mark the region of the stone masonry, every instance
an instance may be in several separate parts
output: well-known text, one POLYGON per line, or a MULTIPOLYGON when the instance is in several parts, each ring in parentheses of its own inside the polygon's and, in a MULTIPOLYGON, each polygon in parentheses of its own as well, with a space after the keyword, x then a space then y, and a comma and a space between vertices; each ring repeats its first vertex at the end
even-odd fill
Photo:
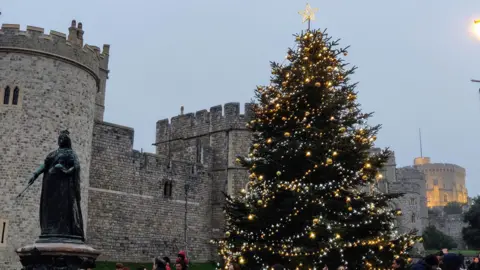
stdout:
POLYGON ((417 230, 418 234, 421 235, 428 222, 428 216, 427 211, 425 181, 422 173, 414 169, 406 167, 408 168, 397 168, 396 173, 396 181, 389 183, 389 191, 393 193, 405 193, 405 195, 395 201, 397 205, 402 211, 402 215, 399 219, 399 231, 405 233, 413 229, 417 230))
POLYGON ((462 229, 469 225, 463 221, 463 214, 448 214, 444 212, 440 207, 431 209, 428 221, 429 221, 429 225, 433 225, 439 230, 448 235, 452 237, 457 244, 457 249, 463 250, 467 248, 466 244, 463 239, 462 233, 462 229))
MULTIPOLYGON (((392 207, 400 209, 402 211, 402 215, 397 218, 397 228, 400 233, 407 233, 413 230, 416 230, 418 235, 422 234, 424 229, 428 223, 425 180, 423 173, 413 168, 408 167, 404 168, 397 168, 395 154, 393 151, 392 154, 387 162, 381 172, 383 176, 381 180, 380 178, 377 185, 380 191, 387 193, 403 193, 403 196, 393 201, 392 207)), ((374 148, 372 152, 375 153, 380 153, 380 148, 374 148)))
MULTIPOLYGON (((199 261, 206 261, 214 258, 213 249, 209 243, 211 239, 222 235, 223 215, 223 192, 235 193, 241 189, 247 179, 245 169, 236 167, 234 161, 236 156, 245 154, 248 149, 250 133, 244 129, 248 116, 240 115, 239 103, 228 103, 224 107, 218 106, 192 114, 181 115, 168 120, 157 121, 157 154, 143 153, 132 150, 134 131, 130 128, 104 122, 97 122, 94 129, 93 148, 89 194, 88 240, 91 245, 103 251, 100 259, 122 261, 150 261, 152 257, 163 254, 173 256, 180 250, 186 247, 192 260, 199 261), (187 209, 187 216, 187 243, 185 243, 185 213, 187 209), (188 193, 184 192, 186 183, 192 188, 188 193), (168 190, 168 183, 172 184, 171 195, 168 190)), ((249 104, 245 106, 248 113, 249 104)))
POLYGON ((188 248, 192 250, 192 257, 205 260, 210 257, 208 244, 211 235, 210 226, 212 214, 210 210, 212 187, 203 163, 173 161, 169 162, 165 156, 137 152, 133 150, 133 129, 103 122, 95 125, 94 133, 89 202, 90 210, 88 220, 89 225, 88 242, 95 247, 103 251, 102 257, 110 260, 133 261, 149 261, 155 256, 166 254, 172 256, 185 246, 184 238, 185 204, 188 208, 187 222, 188 226, 188 248), (187 182, 193 187, 186 202, 184 186, 187 182), (165 194, 165 187, 172 182, 172 194, 165 194))

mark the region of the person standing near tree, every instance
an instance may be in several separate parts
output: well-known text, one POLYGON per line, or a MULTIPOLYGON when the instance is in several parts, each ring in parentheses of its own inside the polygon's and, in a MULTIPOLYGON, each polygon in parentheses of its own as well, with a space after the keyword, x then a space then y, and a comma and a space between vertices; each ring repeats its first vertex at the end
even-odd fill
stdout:
POLYGON ((411 270, 437 270, 439 265, 439 261, 436 255, 429 255, 422 259, 413 265, 412 264, 411 270))
POLYGON ((402 258, 396 258, 393 263, 392 267, 393 269, 404 270, 406 269, 406 263, 404 259, 402 258))
POLYGON ((176 262, 175 265, 175 269, 178 270, 185 270, 187 269, 184 263, 176 262))
POLYGON ((165 256, 166 257, 163 257, 164 262, 165 260, 165 266, 166 270, 171 270, 170 265, 170 261, 169 257, 165 256))
POLYGON ((176 261, 177 264, 180 263, 184 269, 184 270, 188 269, 189 260, 188 259, 186 255, 186 252, 182 250, 178 253, 176 261))
POLYGON ((166 263, 162 258, 158 257, 154 258, 153 270, 165 270, 166 268, 166 263))
POLYGON ((460 269, 462 265, 462 259, 459 255, 452 253, 448 253, 443 256, 443 263, 441 266, 442 270, 460 270, 460 269))
POLYGON ((480 270, 480 266, 479 259, 478 257, 474 257, 472 263, 468 266, 468 270, 480 270))

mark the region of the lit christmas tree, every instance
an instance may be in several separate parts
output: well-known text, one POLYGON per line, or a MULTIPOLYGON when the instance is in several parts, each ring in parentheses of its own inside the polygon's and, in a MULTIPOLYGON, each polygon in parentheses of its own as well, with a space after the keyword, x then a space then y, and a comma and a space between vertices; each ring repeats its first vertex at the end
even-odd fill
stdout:
MULTIPOLYGON (((239 198, 227 197, 225 239, 217 242, 226 268, 233 259, 245 269, 263 269, 278 263, 289 269, 321 269, 326 263, 331 270, 343 264, 350 269, 389 269, 395 256, 407 256, 406 252, 419 240, 414 232, 400 236, 396 231, 394 221, 401 212, 391 208, 390 201, 402 194, 383 194, 376 189, 376 182, 381 177, 380 170, 387 161, 390 153, 387 149, 376 155, 372 155, 371 150, 380 126, 369 126, 365 121, 372 115, 362 113, 356 100, 355 83, 350 83, 349 76, 354 73, 355 67, 351 68, 340 57, 348 54, 346 48, 337 48, 338 42, 333 40, 323 31, 309 29, 296 36, 296 47, 289 49, 286 64, 272 63, 272 76, 270 86, 256 88, 257 101, 254 118, 248 125, 253 132, 254 138, 248 157, 236 159, 250 171, 248 188, 239 198)), ((314 11, 307 5, 303 20, 310 22, 314 11)))

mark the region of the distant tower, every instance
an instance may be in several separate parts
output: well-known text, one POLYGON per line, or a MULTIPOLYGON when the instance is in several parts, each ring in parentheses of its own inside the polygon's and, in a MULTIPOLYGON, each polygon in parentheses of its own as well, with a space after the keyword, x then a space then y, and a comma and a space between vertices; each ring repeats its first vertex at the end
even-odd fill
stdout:
POLYGON ((468 193, 465 186, 466 170, 462 167, 454 164, 442 163, 430 163, 430 158, 425 157, 423 158, 416 158, 414 166, 416 169, 424 173, 426 182, 427 192, 427 205, 429 208, 434 207, 439 207, 444 206, 450 202, 467 203, 468 197, 468 193))
POLYGON ((43 28, 28 26, 23 32, 18 24, 3 24, 0 30, 0 92, 0 192, 0 231, 3 236, 0 246, 0 269, 19 269, 18 262, 14 249, 34 241, 39 236, 38 215, 38 205, 40 184, 36 183, 26 194, 24 198, 17 202, 12 201, 16 195, 26 184, 27 180, 38 165, 44 162, 45 155, 57 148, 56 141, 59 130, 67 129, 71 132, 73 144, 81 162, 82 194, 82 206, 86 224, 88 198, 87 189, 89 181, 89 169, 94 121, 103 119, 103 108, 105 87, 108 71, 108 45, 104 45, 102 53, 97 46, 83 45, 83 24, 72 21, 68 35, 55 31, 45 34, 43 28))
POLYGON ((428 208, 445 206, 447 203, 452 202, 467 203, 468 197, 468 193, 465 184, 466 173, 465 169, 455 164, 439 163, 431 163, 430 157, 424 157, 423 155, 421 129, 419 130, 420 152, 420 157, 414 158, 414 167, 425 175, 427 195, 427 204, 428 208))

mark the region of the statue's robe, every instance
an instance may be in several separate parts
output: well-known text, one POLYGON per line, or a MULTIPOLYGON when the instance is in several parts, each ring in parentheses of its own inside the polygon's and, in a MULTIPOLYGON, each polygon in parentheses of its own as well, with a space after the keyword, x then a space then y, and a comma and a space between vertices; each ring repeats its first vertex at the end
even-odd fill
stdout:
POLYGON ((40 207, 40 215, 41 237, 46 237, 73 238, 79 240, 84 241, 84 236, 83 219, 81 210, 80 179, 80 166, 78 158, 75 153, 71 148, 61 148, 50 153, 45 160, 44 167, 40 207), (60 169, 54 166, 61 163, 65 169, 75 168, 70 174, 67 174, 60 169))

